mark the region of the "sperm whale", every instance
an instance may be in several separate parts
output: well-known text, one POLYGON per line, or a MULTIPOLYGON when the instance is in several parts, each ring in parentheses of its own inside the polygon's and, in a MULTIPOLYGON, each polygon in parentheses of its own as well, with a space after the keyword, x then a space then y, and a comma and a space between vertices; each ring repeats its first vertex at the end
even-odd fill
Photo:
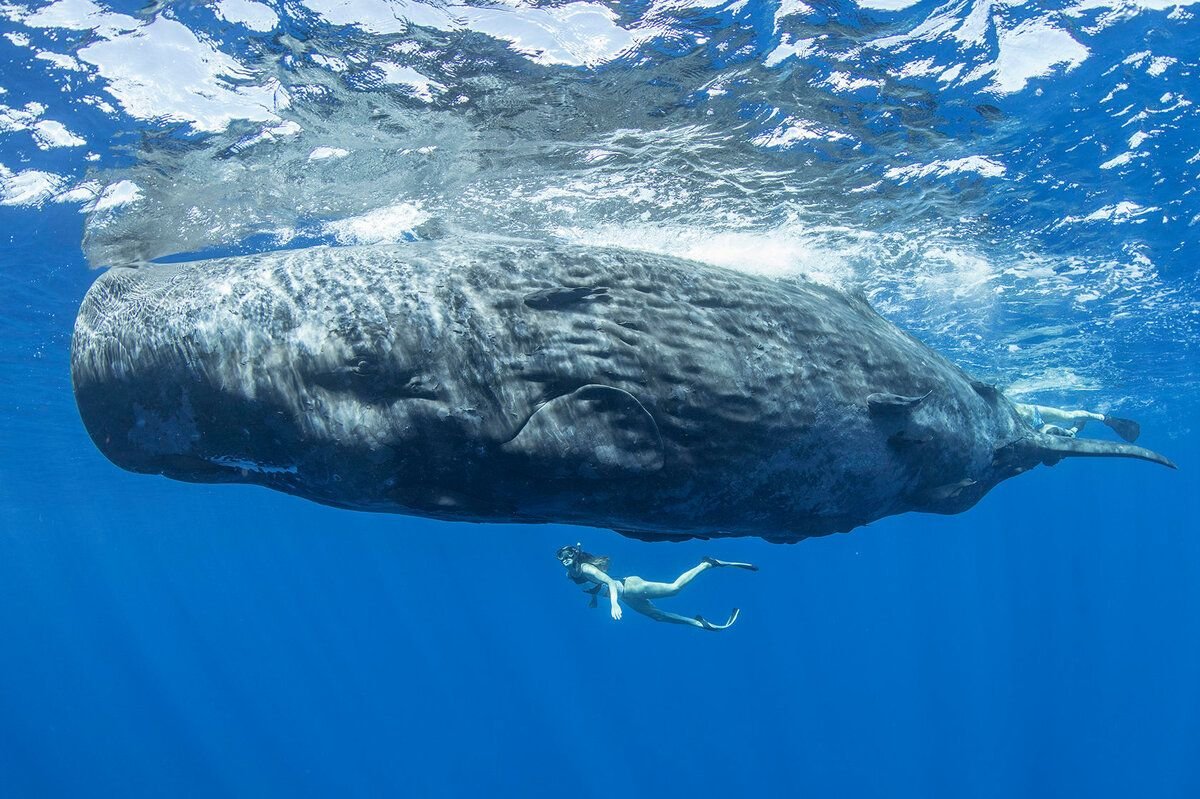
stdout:
POLYGON ((999 391, 976 380, 875 312, 864 298, 802 280, 769 279, 661 255, 549 242, 465 237, 394 245, 325 248, 108 270, 89 289, 76 319, 71 364, 75 397, 86 428, 99 449, 121 468, 188 481, 253 483, 338 507, 476 522, 566 523, 608 528, 649 540, 753 535, 781 543, 847 530, 904 511, 955 513, 967 510, 999 482, 1037 466, 1076 456, 1125 456, 1172 466, 1162 455, 1130 444, 1052 436, 1031 428, 999 391))

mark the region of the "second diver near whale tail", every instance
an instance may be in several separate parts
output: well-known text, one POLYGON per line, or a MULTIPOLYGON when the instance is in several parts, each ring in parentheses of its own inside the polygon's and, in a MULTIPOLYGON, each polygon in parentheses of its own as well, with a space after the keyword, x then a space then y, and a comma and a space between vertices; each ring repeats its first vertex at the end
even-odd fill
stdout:
POLYGON ((715 624, 700 616, 688 617, 665 611, 655 606, 651 600, 675 596, 698 575, 711 568, 728 567, 757 571, 757 566, 748 563, 723 561, 708 557, 669 583, 648 581, 636 576, 613 578, 607 572, 611 560, 605 556, 596 556, 583 550, 580 544, 561 547, 555 555, 566 569, 568 578, 577 584, 591 586, 583 590, 592 595, 590 606, 595 608, 599 594, 606 590, 610 601, 612 619, 622 619, 621 598, 631 609, 656 621, 687 625, 711 631, 727 629, 737 620, 740 611, 735 607, 725 623, 715 624))
POLYGON ((1014 406, 1020 416, 1039 432, 1066 437, 1074 437, 1081 432, 1089 421, 1098 421, 1112 429, 1119 437, 1128 442, 1135 442, 1140 434, 1140 426, 1136 421, 1085 410, 1071 410, 1039 405, 1013 402, 1014 406))

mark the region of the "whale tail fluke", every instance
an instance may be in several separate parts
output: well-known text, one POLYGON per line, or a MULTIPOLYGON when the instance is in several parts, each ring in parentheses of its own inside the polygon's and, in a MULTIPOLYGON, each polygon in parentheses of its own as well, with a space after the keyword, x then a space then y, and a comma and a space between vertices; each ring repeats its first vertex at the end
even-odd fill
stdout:
POLYGON ((1139 459, 1159 464, 1173 469, 1178 468, 1172 461, 1160 454, 1146 448, 1127 443, 1090 439, 1085 439, 1048 435, 1040 435, 1036 446, 1046 465, 1053 465, 1063 458, 1070 457, 1122 457, 1139 459))

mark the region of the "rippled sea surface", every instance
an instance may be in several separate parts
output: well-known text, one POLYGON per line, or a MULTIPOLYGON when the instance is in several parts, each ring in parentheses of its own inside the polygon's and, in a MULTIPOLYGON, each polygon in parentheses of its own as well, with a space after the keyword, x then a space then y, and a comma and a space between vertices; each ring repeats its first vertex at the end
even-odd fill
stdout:
POLYGON ((0 500, 4 501, 0 545, 0 783, 18 796, 533 795, 1166 796, 1200 796, 1200 615, 1195 394, 1200 385, 1200 6, 1192 0, 1005 0, 426 2, 407 0, 124 2, 0 2, 0 500), (632 571, 677 572, 707 552, 701 543, 653 548, 592 530, 484 528, 339 513, 245 488, 184 486, 118 472, 92 449, 76 418, 65 364, 75 307, 99 268, 221 254, 454 236, 465 231, 620 245, 776 276, 798 275, 864 293, 881 313, 1013 397, 1137 416, 1151 443, 1185 467, 1166 476, 1126 464, 1071 464, 1014 482, 963 518, 890 520, 866 531, 788 549, 737 541, 729 553, 764 563, 755 580, 715 579, 696 600, 723 609, 735 595, 746 618, 720 642, 628 619, 615 627, 565 589, 550 554, 585 535, 632 571))

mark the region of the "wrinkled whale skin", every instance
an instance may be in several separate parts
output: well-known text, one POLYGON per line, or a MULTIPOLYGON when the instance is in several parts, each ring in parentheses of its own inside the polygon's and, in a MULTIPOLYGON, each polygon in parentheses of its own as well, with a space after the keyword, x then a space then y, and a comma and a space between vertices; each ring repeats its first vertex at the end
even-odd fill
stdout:
MULTIPOLYGON (((83 422, 102 453, 125 469, 190 481, 253 483, 343 508, 479 522, 554 522, 606 527, 647 539, 753 535, 780 542, 845 530, 906 510, 952 514, 967 509, 1004 478, 1063 457, 1062 446, 1030 428, 999 392, 978 382, 876 313, 864 299, 801 280, 776 280, 641 252, 486 238, 463 238, 388 246, 323 248, 106 271, 91 287, 78 314, 72 348, 72 381, 83 422)), ((1113 444, 1123 455, 1160 459, 1141 448, 1113 444)))

